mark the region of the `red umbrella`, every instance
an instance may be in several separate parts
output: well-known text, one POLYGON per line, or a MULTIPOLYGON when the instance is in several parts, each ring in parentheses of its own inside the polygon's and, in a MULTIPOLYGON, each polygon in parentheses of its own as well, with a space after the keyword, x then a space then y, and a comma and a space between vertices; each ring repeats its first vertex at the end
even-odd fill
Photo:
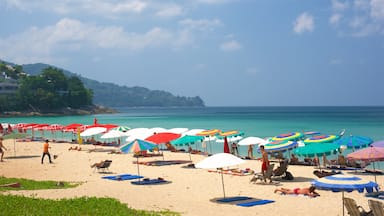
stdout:
POLYGON ((224 137, 224 153, 230 153, 228 142, 227 137, 224 137))
POLYGON ((63 131, 66 132, 74 132, 78 129, 77 128, 84 126, 82 124, 74 123, 69 125, 68 125, 63 128, 63 131))
POLYGON ((144 140, 149 141, 150 141, 157 144, 167 143, 180 137, 182 135, 180 134, 173 133, 167 132, 160 132, 162 133, 157 133, 152 135, 144 140))

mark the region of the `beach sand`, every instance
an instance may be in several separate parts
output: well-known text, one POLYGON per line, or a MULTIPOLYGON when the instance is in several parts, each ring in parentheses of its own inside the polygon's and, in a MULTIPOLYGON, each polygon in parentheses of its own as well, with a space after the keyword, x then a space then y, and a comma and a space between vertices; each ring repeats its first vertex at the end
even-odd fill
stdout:
MULTIPOLYGON (((342 215, 342 194, 321 190, 316 191, 322 196, 315 198, 310 198, 305 196, 281 195, 273 191, 278 187, 294 188, 310 186, 310 181, 318 177, 313 174, 314 168, 306 166, 289 166, 288 169, 296 179, 290 181, 281 179, 279 184, 256 184, 250 183, 251 175, 247 176, 224 175, 225 196, 247 196, 259 199, 273 200, 273 203, 248 207, 243 207, 227 204, 220 204, 210 201, 215 198, 223 198, 223 192, 221 174, 202 169, 183 168, 185 164, 161 166, 152 166, 140 165, 140 174, 147 178, 164 178, 172 183, 159 185, 134 185, 127 181, 115 181, 102 179, 101 176, 123 174, 138 174, 137 165, 133 163, 136 159, 130 154, 111 154, 110 151, 117 148, 111 147, 95 147, 91 145, 82 145, 82 151, 68 151, 68 147, 76 145, 65 143, 50 143, 52 156, 57 155, 57 159, 52 159, 54 163, 49 165, 47 156, 44 164, 40 164, 43 142, 14 142, 14 140, 4 140, 4 144, 6 148, 4 162, 0 163, 0 175, 6 177, 24 178, 38 180, 47 180, 77 182, 81 182, 80 186, 69 189, 24 191, 10 191, 5 193, 53 199, 79 197, 84 196, 107 197, 115 198, 135 209, 158 210, 167 209, 178 212, 184 215, 273 215, 342 215), (105 174, 94 170, 90 165, 105 159, 109 159, 113 161, 109 169, 112 173, 105 174)), ((368 199, 362 194, 355 191, 344 195, 356 200, 357 204, 369 210, 368 199)), ((189 160, 189 153, 177 153, 164 151, 165 160, 189 160)), ((259 171, 262 164, 257 160, 247 160, 244 164, 240 164, 237 168, 244 169, 248 168, 259 171)), ((374 181, 374 176, 351 172, 343 172, 349 174, 355 174, 362 178, 374 181)), ((191 155, 193 163, 197 163, 206 157, 201 155, 191 155)), ((163 159, 162 157, 139 158, 139 162, 163 159)), ((377 181, 381 187, 383 176, 377 176, 377 181)), ((2 209, 3 212, 11 210, 2 209)))

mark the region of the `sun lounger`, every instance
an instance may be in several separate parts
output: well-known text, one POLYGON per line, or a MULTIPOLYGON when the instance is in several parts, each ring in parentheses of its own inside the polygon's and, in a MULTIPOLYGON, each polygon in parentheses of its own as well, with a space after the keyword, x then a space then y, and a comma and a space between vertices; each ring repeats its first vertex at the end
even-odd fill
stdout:
POLYGON ((372 212, 373 211, 365 211, 362 207, 357 205, 355 200, 351 198, 344 197, 344 204, 347 210, 349 215, 354 216, 359 216, 364 215, 368 216, 369 215, 373 215, 372 212))
POLYGON ((121 174, 121 175, 105 176, 104 176, 100 178, 111 180, 121 181, 126 180, 130 180, 142 178, 144 177, 142 176, 127 174, 121 174))
POLYGON ((384 216, 384 204, 382 202, 374 200, 368 200, 368 203, 370 208, 373 213, 374 216, 384 216))
POLYGON ((138 185, 154 185, 163 184, 170 183, 170 181, 165 180, 161 178, 156 178, 158 179, 144 179, 141 181, 132 181, 131 184, 138 185))

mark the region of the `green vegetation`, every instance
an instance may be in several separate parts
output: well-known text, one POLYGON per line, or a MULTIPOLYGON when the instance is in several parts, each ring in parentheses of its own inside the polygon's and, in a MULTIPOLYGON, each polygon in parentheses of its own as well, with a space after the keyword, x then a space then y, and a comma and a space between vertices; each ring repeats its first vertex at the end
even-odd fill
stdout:
POLYGON ((5 73, 7 78, 11 77, 13 79, 7 79, 10 81, 17 82, 19 87, 14 93, 2 94, 0 96, 0 112, 13 111, 23 111, 30 110, 43 113, 69 108, 76 109, 93 105, 92 100, 92 91, 85 88, 83 84, 78 77, 73 76, 68 78, 64 75, 63 71, 52 67, 45 68, 40 74, 35 76, 27 75, 21 71, 20 66, 11 67, 4 64, 5 63, 0 63, 0 72, 5 73))
MULTIPOLYGON (((180 107, 204 107, 204 101, 198 96, 194 97, 176 96, 168 92, 159 90, 151 90, 145 87, 133 86, 134 87, 120 86, 115 84, 96 81, 75 74, 65 70, 62 70, 66 76, 77 76, 84 84, 87 88, 92 90, 93 94, 93 102, 96 104, 108 107, 180 107)), ((46 68, 51 66, 44 64, 38 63, 36 64, 29 64, 23 65, 24 71, 32 75, 36 75, 46 68)))
POLYGON ((36 181, 27 179, 19 178, 9 178, 1 177, 0 175, 0 185, 3 185, 15 183, 20 183, 20 187, 0 187, 0 191, 11 190, 30 190, 51 189, 58 189, 71 188, 75 187, 80 184, 78 183, 60 182, 60 184, 59 184, 55 181, 36 181))
MULTIPOLYGON (((74 215, 135 215, 151 216, 162 215, 168 216, 181 214, 173 212, 167 210, 158 212, 154 211, 137 210, 128 208, 126 204, 121 203, 117 200, 112 198, 106 198, 84 197, 68 199, 64 199, 54 200, 30 197, 11 195, 0 195, 0 205, 1 207, 0 214, 9 215, 65 215, 69 216, 74 215)), ((20 188, 6 187, 0 187, 0 192, 6 190, 28 190, 68 188, 75 187, 79 184, 78 183, 72 184, 74 183, 63 182, 60 184, 54 181, 38 181, 16 178, 10 178, 0 177, 0 185, 19 182, 21 186, 20 188)))

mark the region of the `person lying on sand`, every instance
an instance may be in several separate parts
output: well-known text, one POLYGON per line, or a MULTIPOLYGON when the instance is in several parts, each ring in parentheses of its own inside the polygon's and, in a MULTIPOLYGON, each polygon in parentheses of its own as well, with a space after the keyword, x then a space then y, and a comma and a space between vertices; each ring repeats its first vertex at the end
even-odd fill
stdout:
POLYGON ((67 150, 71 151, 69 150, 74 150, 81 151, 81 147, 77 146, 73 147, 72 146, 67 150))
POLYGON ((310 188, 297 188, 291 189, 285 188, 275 189, 274 193, 279 192, 281 192, 283 194, 294 194, 298 195, 300 194, 312 197, 316 197, 321 195, 316 192, 315 191, 316 188, 313 186, 308 187, 310 188))

